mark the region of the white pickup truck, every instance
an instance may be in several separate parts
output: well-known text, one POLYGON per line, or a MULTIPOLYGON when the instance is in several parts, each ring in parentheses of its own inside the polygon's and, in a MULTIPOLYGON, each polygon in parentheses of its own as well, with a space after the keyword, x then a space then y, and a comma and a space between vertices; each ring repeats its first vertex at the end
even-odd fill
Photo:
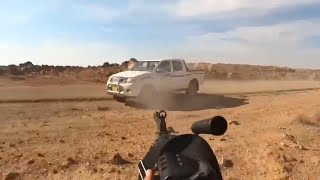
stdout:
POLYGON ((113 95, 114 99, 122 101, 129 97, 147 98, 157 95, 154 93, 163 92, 170 92, 185 91, 187 95, 193 96, 197 94, 199 87, 204 81, 204 71, 191 71, 188 69, 184 60, 176 59, 165 59, 160 61, 140 61, 132 68, 126 71, 115 74, 109 77, 108 81, 106 86, 107 94, 113 95))

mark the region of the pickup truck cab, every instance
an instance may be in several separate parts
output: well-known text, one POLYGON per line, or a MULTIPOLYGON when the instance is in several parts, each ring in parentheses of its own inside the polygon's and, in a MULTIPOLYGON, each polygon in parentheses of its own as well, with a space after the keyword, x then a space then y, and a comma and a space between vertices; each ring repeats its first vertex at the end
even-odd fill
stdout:
POLYGON ((200 85, 204 82, 204 71, 191 71, 188 69, 184 60, 176 59, 165 59, 160 61, 140 61, 136 63, 134 67, 126 71, 121 72, 110 76, 107 82, 106 86, 107 94, 112 95, 115 99, 119 100, 123 100, 129 97, 151 97, 155 95, 155 93, 162 92, 168 93, 172 92, 181 91, 185 91, 188 95, 192 96, 196 95, 200 85))

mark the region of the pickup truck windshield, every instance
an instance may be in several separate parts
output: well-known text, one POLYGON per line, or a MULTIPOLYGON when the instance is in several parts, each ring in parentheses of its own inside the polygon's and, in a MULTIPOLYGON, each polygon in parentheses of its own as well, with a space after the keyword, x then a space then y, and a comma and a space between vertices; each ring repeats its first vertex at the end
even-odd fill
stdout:
POLYGON ((133 71, 153 71, 155 67, 159 64, 159 61, 140 61, 142 62, 138 62, 134 67, 129 70, 133 71))

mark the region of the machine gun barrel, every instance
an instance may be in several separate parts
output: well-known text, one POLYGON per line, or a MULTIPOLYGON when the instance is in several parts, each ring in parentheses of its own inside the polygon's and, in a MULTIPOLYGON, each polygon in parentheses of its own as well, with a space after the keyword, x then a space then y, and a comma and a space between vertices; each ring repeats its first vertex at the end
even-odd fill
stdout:
POLYGON ((197 135, 202 134, 211 134, 217 136, 223 135, 226 131, 228 127, 227 121, 221 116, 216 116, 212 118, 199 121, 193 124, 191 128, 193 133, 197 135))

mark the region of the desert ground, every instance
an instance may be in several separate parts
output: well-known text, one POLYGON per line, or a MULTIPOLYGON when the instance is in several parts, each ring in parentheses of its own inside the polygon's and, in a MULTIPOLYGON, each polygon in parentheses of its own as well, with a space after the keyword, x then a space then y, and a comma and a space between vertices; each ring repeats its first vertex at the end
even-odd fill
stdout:
POLYGON ((218 136, 203 135, 214 151, 220 163, 224 179, 251 179, 255 180, 268 179, 299 179, 320 180, 320 81, 206 81, 195 99, 190 100, 181 94, 154 98, 154 106, 145 108, 115 101, 110 96, 106 95, 104 84, 84 83, 63 85, 59 84, 30 83, 0 79, 0 179, 112 179, 116 180, 137 179, 137 163, 146 154, 156 137, 156 127, 152 116, 154 111, 162 109, 168 112, 167 125, 173 127, 179 134, 191 132, 190 128, 193 122, 220 114, 225 117, 229 123, 229 128, 224 136, 218 136), (222 160, 231 160, 232 164, 225 164, 222 160), (123 158, 123 162, 117 159, 118 155, 123 158))

